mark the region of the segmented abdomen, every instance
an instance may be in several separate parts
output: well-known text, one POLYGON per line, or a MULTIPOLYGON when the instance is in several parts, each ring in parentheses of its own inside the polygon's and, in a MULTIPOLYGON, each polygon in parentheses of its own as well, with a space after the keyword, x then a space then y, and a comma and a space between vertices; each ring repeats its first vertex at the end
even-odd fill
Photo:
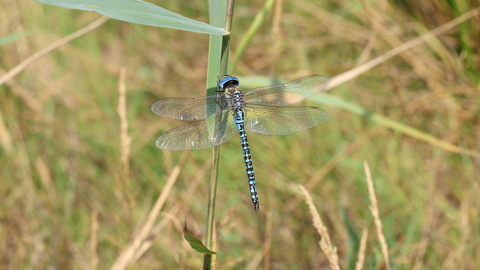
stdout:
POLYGON ((240 139, 243 151, 244 161, 245 161, 246 171, 249 183, 252 202, 253 202, 255 210, 259 212, 259 205, 255 179, 253 165, 251 157, 250 149, 248 141, 247 136, 244 129, 244 113, 241 109, 235 112, 233 116, 240 134, 240 139))

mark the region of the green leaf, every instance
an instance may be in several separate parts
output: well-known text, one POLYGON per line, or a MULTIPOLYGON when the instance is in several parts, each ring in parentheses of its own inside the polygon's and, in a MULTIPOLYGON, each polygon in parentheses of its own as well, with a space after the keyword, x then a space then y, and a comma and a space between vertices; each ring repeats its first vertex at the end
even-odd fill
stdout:
POLYGON ((189 243, 192 248, 201 253, 212 254, 216 254, 216 252, 214 252, 205 247, 201 241, 196 237, 185 227, 184 228, 184 237, 189 243))
POLYGON ((118 20, 146 25, 169 28, 177 29, 194 32, 217 35, 225 35, 227 32, 222 28, 217 27, 201 22, 187 18, 150 3, 138 0, 85 0, 81 1, 77 0, 35 0, 50 5, 74 9, 93 11, 118 20))
POLYGON ((26 36, 32 33, 32 31, 25 31, 23 32, 22 32, 14 34, 1 38, 0 39, 0 46, 8 43, 24 36, 26 36))
POLYGON ((355 269, 355 264, 357 260, 356 256, 358 253, 360 245, 360 241, 359 237, 346 212, 344 208, 340 207, 340 210, 343 221, 346 226, 349 237, 348 249, 347 258, 347 265, 346 269, 355 269))

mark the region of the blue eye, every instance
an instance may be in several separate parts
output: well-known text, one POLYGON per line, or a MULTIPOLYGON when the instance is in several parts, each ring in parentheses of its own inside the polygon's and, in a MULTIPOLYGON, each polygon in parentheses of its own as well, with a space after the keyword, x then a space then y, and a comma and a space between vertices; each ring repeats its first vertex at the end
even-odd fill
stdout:
POLYGON ((224 89, 230 85, 233 85, 238 86, 239 84, 239 79, 235 77, 226 75, 219 83, 219 87, 220 89, 224 89))

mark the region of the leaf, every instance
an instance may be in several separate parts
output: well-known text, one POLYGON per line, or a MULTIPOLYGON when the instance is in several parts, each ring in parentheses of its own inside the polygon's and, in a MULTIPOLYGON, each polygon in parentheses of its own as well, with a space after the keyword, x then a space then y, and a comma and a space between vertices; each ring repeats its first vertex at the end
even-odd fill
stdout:
POLYGON ((216 254, 216 252, 214 252, 205 247, 201 241, 196 237, 185 227, 184 228, 184 237, 189 243, 192 248, 201 253, 212 254, 216 254))
POLYGON ((28 30, 30 31, 25 31, 14 34, 4 37, 0 38, 0 46, 8 43, 17 39, 31 34, 34 31, 28 30))
POLYGON ((77 0, 36 0, 36 1, 55 6, 96 12, 112 18, 128 22, 159 27, 171 28, 194 32, 217 35, 224 35, 228 33, 223 28, 217 27, 201 22, 187 18, 150 3, 138 0, 85 0, 81 1, 77 0))

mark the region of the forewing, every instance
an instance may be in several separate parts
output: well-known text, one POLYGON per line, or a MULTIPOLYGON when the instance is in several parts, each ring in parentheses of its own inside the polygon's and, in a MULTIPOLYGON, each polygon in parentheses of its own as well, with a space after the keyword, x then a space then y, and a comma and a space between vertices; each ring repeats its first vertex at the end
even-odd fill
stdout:
POLYGON ((229 111, 225 111, 221 114, 221 118, 215 114, 206 119, 185 125, 172 129, 166 132, 157 139, 156 146, 161 149, 166 150, 197 150, 210 148, 224 143, 232 139, 238 132, 238 130, 233 119, 230 115, 229 111))
POLYGON ((152 112, 160 116, 169 118, 182 120, 189 121, 205 119, 209 115, 220 113, 222 109, 226 107, 225 105, 221 105, 226 103, 220 99, 219 100, 220 95, 212 95, 210 96, 201 97, 195 98, 168 98, 160 100, 154 103, 151 108, 152 112), (207 114, 207 108, 212 112, 209 114, 207 114))
POLYGON ((259 106, 249 106, 246 115, 246 129, 252 132, 267 135, 285 135, 290 134, 316 126, 324 122, 329 118, 329 114, 325 111, 316 107, 303 106, 281 107, 259 106))
POLYGON ((329 82, 327 77, 320 75, 311 75, 283 84, 256 88, 246 92, 244 99, 247 104, 281 106, 293 104, 301 101, 325 89, 329 82))

